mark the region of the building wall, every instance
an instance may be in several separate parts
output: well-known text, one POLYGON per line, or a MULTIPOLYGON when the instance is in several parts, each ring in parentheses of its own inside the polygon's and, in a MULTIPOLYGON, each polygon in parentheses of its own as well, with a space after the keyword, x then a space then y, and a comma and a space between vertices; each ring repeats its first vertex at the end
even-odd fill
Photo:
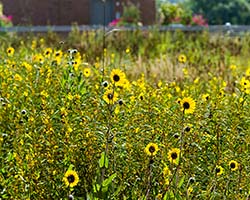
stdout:
MULTIPOLYGON (((4 14, 13 16, 13 23, 16 25, 70 25, 75 22, 80 25, 81 24, 91 24, 91 16, 90 9, 91 11, 90 2, 92 0, 0 0, 3 4, 4 8, 4 14)), ((141 11, 143 25, 151 24, 155 21, 155 0, 130 0, 138 5, 141 11)), ((114 0, 114 6, 116 11, 120 11, 122 14, 122 3, 129 1, 127 0, 114 0)), ((115 17, 115 13, 111 16, 115 17)))
POLYGON ((142 23, 145 25, 149 25, 154 23, 156 19, 156 8, 155 1, 153 0, 144 0, 144 1, 142 0, 140 4, 141 15, 142 19, 142 23))
POLYGON ((1 0, 3 4, 4 8, 4 13, 8 15, 13 15, 13 23, 16 24, 49 25, 47 24, 54 25, 69 25, 75 22, 79 24, 88 24, 90 20, 89 17, 90 16, 89 11, 89 0, 1 0))

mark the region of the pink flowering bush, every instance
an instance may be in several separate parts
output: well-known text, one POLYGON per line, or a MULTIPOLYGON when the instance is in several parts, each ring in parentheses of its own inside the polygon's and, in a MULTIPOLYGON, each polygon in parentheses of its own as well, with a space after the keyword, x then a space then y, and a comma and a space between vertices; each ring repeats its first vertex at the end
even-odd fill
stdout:
POLYGON ((3 5, 0 1, 0 27, 12 26, 12 17, 11 15, 7 16, 3 14, 3 5))
POLYGON ((165 3, 161 5, 160 10, 160 22, 162 25, 177 24, 189 25, 198 26, 208 26, 206 19, 204 19, 203 15, 191 13, 193 12, 182 4, 179 4, 165 3))
POLYGON ((116 19, 109 23, 109 26, 117 26, 118 24, 121 20, 119 17, 118 19, 116 19))
POLYGON ((207 28, 208 24, 206 20, 203 16, 199 14, 195 14, 192 18, 192 22, 191 23, 192 25, 205 26, 206 26, 207 28))
POLYGON ((10 15, 7 16, 3 14, 3 5, 0 1, 0 27, 12 26, 12 16, 10 15))
POLYGON ((126 6, 124 3, 123 8, 123 12, 121 18, 113 20, 113 21, 109 23, 109 26, 138 26, 142 25, 141 20, 140 11, 137 5, 132 4, 134 3, 129 2, 126 6))
POLYGON ((10 14, 9 16, 1 15, 0 18, 0 27, 12 26, 12 17, 10 14))

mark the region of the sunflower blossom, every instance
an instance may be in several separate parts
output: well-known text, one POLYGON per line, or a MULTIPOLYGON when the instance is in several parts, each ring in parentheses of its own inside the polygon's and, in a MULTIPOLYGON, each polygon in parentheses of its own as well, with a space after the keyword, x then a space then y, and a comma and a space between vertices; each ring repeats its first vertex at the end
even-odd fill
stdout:
POLYGON ((125 78, 126 80, 126 76, 124 72, 119 69, 113 69, 110 74, 110 78, 112 83, 116 86, 121 86, 121 87, 126 83, 125 78))
POLYGON ((154 143, 149 143, 145 148, 144 150, 147 155, 152 156, 156 155, 158 150, 159 150, 158 145, 154 143))
POLYGON ((223 174, 224 172, 224 168, 220 166, 216 166, 215 171, 216 175, 218 176, 223 174))
POLYGON ((180 54, 178 57, 178 61, 181 63, 186 63, 187 59, 185 55, 184 54, 180 54))
POLYGON ((103 96, 103 100, 108 104, 114 104, 118 99, 118 94, 114 91, 109 89, 107 90, 106 91, 103 96))
POLYGON ((230 170, 232 171, 236 171, 238 169, 238 165, 239 165, 237 161, 231 160, 229 163, 230 170))
POLYGON ((63 178, 63 180, 66 186, 73 187, 77 185, 79 181, 79 178, 77 172, 73 170, 68 170, 65 174, 63 178))
POLYGON ((182 99, 181 102, 180 101, 182 111, 186 114, 190 114, 194 113, 196 106, 196 102, 190 97, 186 97, 182 99))
POLYGON ((171 149, 168 153, 168 158, 170 162, 171 163, 178 164, 180 155, 180 149, 178 148, 175 148, 171 149))

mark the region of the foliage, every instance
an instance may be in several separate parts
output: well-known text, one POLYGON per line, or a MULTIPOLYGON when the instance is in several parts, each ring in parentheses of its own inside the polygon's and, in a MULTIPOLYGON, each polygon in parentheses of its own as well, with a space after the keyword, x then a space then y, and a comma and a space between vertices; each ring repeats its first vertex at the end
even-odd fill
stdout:
POLYGON ((250 37, 246 35, 241 37, 228 37, 224 35, 211 35, 206 32, 201 33, 161 32, 155 30, 139 32, 120 32, 107 36, 105 45, 101 45, 103 33, 98 31, 81 33, 76 30, 67 37, 60 37, 52 33, 38 37, 29 35, 7 37, 1 37, 0 56, 0 189, 1 199, 73 199, 110 199, 249 199, 249 163, 250 121, 249 108, 250 80, 249 51, 250 37))
POLYGON ((224 23, 229 22, 232 24, 236 24, 249 25, 250 23, 250 2, 247 0, 228 0, 220 1, 210 0, 212 1, 202 0, 197 1, 195 0, 189 0, 188 3, 194 13, 202 14, 208 20, 210 24, 215 25, 226 24, 224 23))
POLYGON ((125 26, 136 25, 136 26, 141 24, 140 19, 141 21, 140 11, 138 7, 134 4, 130 2, 126 3, 128 4, 123 4, 123 10, 122 15, 120 19, 117 19, 110 23, 111 27, 112 25, 119 26, 125 26))
POLYGON ((3 15, 1 16, 0 17, 0 27, 8 27, 12 26, 12 20, 11 22, 12 18, 11 16, 5 17, 7 16, 3 15))
POLYGON ((160 11, 161 14, 163 19, 162 20, 162 24, 167 25, 167 24, 176 23, 187 24, 191 21, 191 17, 192 15, 189 10, 187 10, 180 4, 176 4, 168 3, 169 2, 161 4, 160 11))
POLYGON ((200 14, 199 15, 192 13, 191 9, 185 4, 182 3, 174 4, 168 2, 160 4, 160 6, 159 11, 161 20, 161 24, 166 25, 178 23, 176 24, 190 25, 208 26, 206 19, 200 14))
POLYGON ((3 6, 1 2, 0 3, 0 27, 7 27, 12 26, 12 16, 8 15, 10 16, 5 16, 3 13, 3 6))

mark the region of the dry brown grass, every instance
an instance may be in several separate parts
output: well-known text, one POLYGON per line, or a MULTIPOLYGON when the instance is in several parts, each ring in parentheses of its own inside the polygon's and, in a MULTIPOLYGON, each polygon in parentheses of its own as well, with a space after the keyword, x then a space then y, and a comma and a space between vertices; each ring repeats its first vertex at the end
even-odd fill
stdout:
POLYGON ((175 62, 166 55, 163 54, 157 58, 149 60, 145 60, 140 56, 138 57, 136 61, 127 66, 126 65, 126 70, 129 77, 133 79, 139 78, 141 74, 144 74, 146 79, 153 79, 156 84, 159 80, 163 80, 167 82, 170 82, 174 80, 182 80, 184 76, 182 70, 184 66, 186 65, 181 63, 175 62))

